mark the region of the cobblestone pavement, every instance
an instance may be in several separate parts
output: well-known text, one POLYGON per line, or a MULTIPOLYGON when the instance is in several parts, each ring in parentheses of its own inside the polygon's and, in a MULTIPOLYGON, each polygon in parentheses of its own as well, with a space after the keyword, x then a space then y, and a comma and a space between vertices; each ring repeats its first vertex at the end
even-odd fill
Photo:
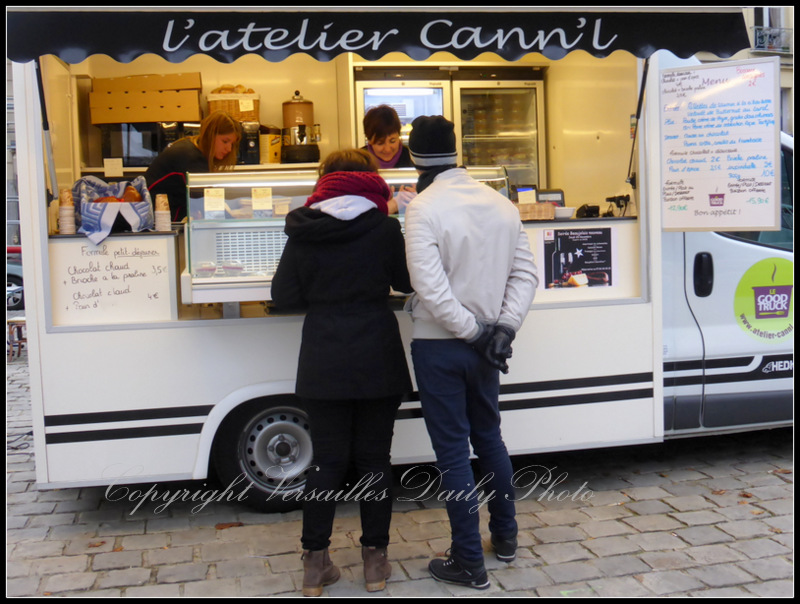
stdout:
MULTIPOLYGON (((491 589, 482 591, 435 582, 427 571, 428 560, 449 548, 449 527, 442 502, 402 481, 399 472, 389 554, 394 571, 385 591, 373 595, 365 592, 358 540, 360 534, 357 503, 340 503, 330 556, 342 570, 341 580, 324 590, 326 596, 454 597, 483 595, 580 597, 731 596, 791 597, 793 593, 793 433, 789 429, 678 441, 663 444, 515 458, 515 468, 528 468, 519 490, 518 519, 520 527, 518 557, 512 564, 498 562, 490 550, 484 506, 481 511, 491 589)), ((198 511, 196 502, 176 503, 160 511, 152 500, 136 509, 136 501, 102 487, 38 491, 35 482, 27 364, 24 356, 7 363, 7 596, 78 595, 156 597, 187 596, 297 596, 302 580, 299 539, 301 524, 299 512, 259 515, 234 502, 209 504, 198 511)), ((139 486, 142 490, 207 492, 212 486, 201 481, 139 486)))

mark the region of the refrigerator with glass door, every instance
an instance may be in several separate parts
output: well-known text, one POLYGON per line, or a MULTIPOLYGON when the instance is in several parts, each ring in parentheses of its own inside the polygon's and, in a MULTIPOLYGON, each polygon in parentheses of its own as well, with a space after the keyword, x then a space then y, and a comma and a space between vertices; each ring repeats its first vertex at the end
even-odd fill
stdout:
POLYGON ((361 147, 367 144, 363 127, 363 117, 371 107, 385 104, 395 108, 401 123, 401 137, 403 144, 407 144, 412 122, 419 115, 442 115, 448 119, 452 120, 451 86, 449 72, 433 68, 356 68, 354 73, 355 79, 357 147, 361 147))
POLYGON ((517 187, 546 188, 544 97, 544 69, 535 68, 522 70, 515 69, 460 69, 452 73, 453 85, 452 90, 455 130, 459 145, 459 162, 469 166, 505 166, 511 183, 517 187))

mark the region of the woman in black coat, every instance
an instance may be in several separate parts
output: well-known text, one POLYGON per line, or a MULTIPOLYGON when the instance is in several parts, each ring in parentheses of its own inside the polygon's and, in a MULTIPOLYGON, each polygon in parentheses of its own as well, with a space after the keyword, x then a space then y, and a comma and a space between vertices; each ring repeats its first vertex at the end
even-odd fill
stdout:
POLYGON ((309 415, 315 465, 319 470, 310 472, 303 498, 304 595, 321 595, 322 586, 335 582, 340 573, 327 556, 337 500, 360 500, 362 543, 367 591, 383 590, 391 569, 386 558, 392 505, 390 452, 394 421, 402 396, 411 391, 412 385, 397 321, 388 304, 390 287, 399 292, 412 291, 405 259, 404 241, 399 222, 388 216, 389 187, 377 173, 377 164, 366 151, 354 149, 332 153, 320 168, 321 177, 305 205, 287 214, 285 232, 289 236, 272 282, 272 298, 276 307, 306 310, 295 392, 304 402, 309 415), (343 483, 351 461, 357 471, 359 487, 347 496, 354 485, 346 487, 343 483))

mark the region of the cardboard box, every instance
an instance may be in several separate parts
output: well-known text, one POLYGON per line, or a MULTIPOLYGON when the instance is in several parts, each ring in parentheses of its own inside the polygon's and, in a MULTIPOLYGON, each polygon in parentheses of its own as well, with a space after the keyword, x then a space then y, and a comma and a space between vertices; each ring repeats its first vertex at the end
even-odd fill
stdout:
POLYGON ((160 74, 99 79, 93 79, 93 89, 90 95, 90 108, 91 120, 93 124, 188 121, 198 121, 202 119, 200 104, 200 94, 202 87, 200 72, 185 74, 160 74))
POLYGON ((165 90, 202 89, 201 74, 197 73, 159 74, 153 74, 112 78, 96 78, 92 80, 92 92, 105 93, 123 92, 136 90, 143 91, 158 91, 165 90))
POLYGON ((517 207, 520 213, 521 220, 553 220, 555 216, 555 206, 549 203, 529 203, 527 204, 519 204, 517 207))

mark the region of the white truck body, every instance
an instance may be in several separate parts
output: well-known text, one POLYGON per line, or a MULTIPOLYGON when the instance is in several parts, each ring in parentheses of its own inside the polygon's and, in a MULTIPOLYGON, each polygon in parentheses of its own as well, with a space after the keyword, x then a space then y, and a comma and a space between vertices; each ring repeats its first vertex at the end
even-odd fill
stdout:
MULTIPOLYGON (((664 232, 659 205, 661 192, 658 99, 659 60, 675 61, 669 53, 657 53, 650 69, 646 107, 639 126, 637 219, 612 224, 619 287, 568 292, 541 290, 515 342, 510 374, 500 377, 503 436, 512 455, 659 442, 665 438, 792 425, 793 338, 771 341, 756 337, 738 322, 733 303, 748 271, 763 262, 793 263, 793 250, 712 232, 664 232), (711 255, 714 269, 711 295, 695 295, 697 254, 711 255)), ((54 319, 53 241, 48 239, 44 150, 33 65, 13 64, 30 372, 36 454, 36 476, 40 489, 205 478, 216 469, 225 480, 240 470, 257 483, 264 509, 280 509, 277 495, 301 488, 310 459, 308 426, 301 406, 293 395, 303 315, 60 325, 54 319), (259 451, 231 442, 251 435, 259 451), (265 477, 271 467, 280 472, 265 477)), ((435 459, 415 395, 400 406, 391 455, 395 464, 429 463, 435 459)), ((548 260, 541 255, 547 230, 565 225, 525 223, 540 272, 548 260)), ((407 345, 411 328, 409 316, 396 312, 407 345)), ((171 249, 175 238, 164 234, 166 248, 171 249)))

